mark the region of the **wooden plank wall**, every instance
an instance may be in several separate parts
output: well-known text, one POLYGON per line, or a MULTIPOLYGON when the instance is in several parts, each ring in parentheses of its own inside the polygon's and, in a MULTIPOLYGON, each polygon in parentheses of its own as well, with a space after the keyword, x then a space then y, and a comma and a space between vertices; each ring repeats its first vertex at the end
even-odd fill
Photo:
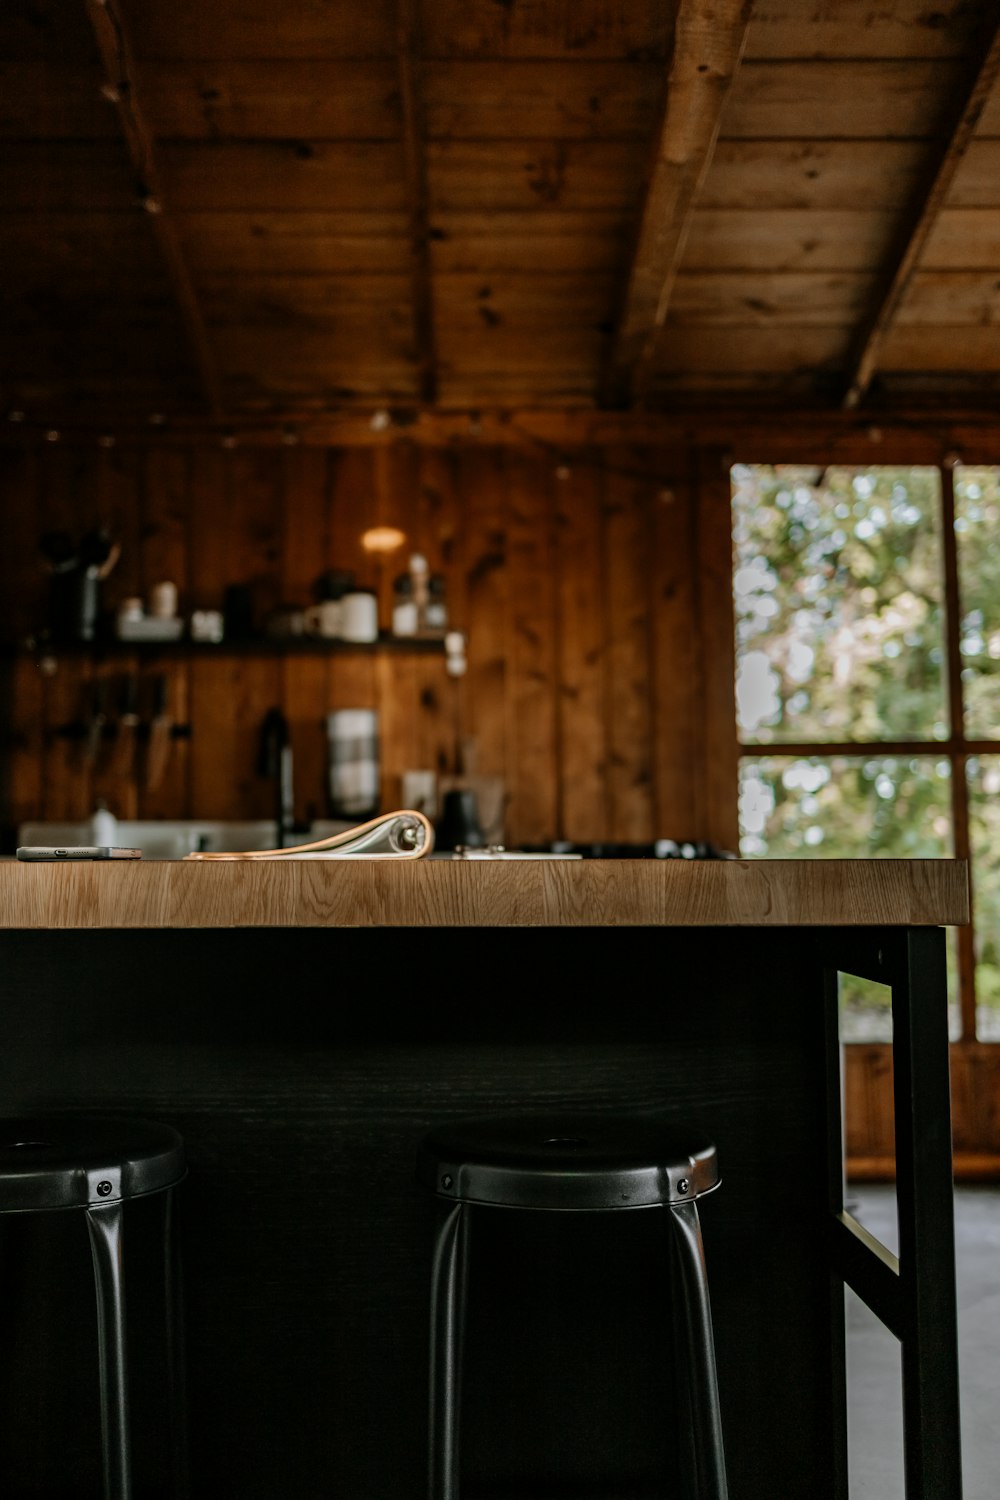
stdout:
POLYGON ((735 762, 733 715, 718 715, 719 693, 731 692, 731 666, 718 642, 730 641, 728 485, 705 485, 703 514, 693 457, 686 447, 586 447, 565 455, 538 446, 236 447, 210 443, 101 446, 88 443, 11 447, 0 453, 0 495, 5 525, 0 602, 3 639, 20 642, 44 621, 46 583, 36 553, 44 530, 82 531, 103 521, 122 542, 121 560, 103 588, 107 608, 167 577, 178 584, 182 611, 221 605, 228 584, 250 583, 260 617, 279 603, 308 603, 315 578, 327 567, 352 569, 360 585, 378 589, 382 626, 389 623, 393 577, 415 549, 445 576, 452 625, 468 634, 468 674, 449 679, 442 654, 249 654, 220 650, 193 658, 56 655, 46 668, 37 653, 17 653, 8 664, 5 836, 24 820, 83 818, 101 797, 119 817, 271 817, 275 790, 257 771, 260 724, 270 707, 281 707, 290 722, 296 769, 296 814, 302 820, 327 816, 324 715, 334 707, 373 706, 380 712, 383 806, 399 804, 401 772, 411 767, 454 773, 459 742, 468 742, 478 772, 503 778, 507 797, 504 833, 508 843, 705 838, 735 848, 735 770, 728 792, 708 783, 706 766, 735 762), (156 674, 166 673, 170 717, 190 727, 190 739, 176 739, 161 785, 145 787, 142 754, 124 774, 114 754, 121 690, 129 670, 140 672, 139 715, 149 720, 156 674), (85 721, 104 678, 109 730, 93 766, 64 728, 85 721), (375 521, 391 521, 407 533, 408 547, 382 564, 363 553, 359 535, 375 521))

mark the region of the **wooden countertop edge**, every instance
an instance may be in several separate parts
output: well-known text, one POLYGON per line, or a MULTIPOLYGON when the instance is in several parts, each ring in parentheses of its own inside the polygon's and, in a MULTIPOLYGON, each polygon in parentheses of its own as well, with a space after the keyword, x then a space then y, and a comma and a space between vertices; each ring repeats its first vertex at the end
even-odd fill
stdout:
POLYGON ((684 861, 632 860, 536 861, 455 861, 317 860, 285 862, 91 862, 76 864, 26 864, 10 859, 0 861, 0 930, 414 926, 418 927, 813 926, 964 925, 970 918, 968 864, 957 860, 684 861))

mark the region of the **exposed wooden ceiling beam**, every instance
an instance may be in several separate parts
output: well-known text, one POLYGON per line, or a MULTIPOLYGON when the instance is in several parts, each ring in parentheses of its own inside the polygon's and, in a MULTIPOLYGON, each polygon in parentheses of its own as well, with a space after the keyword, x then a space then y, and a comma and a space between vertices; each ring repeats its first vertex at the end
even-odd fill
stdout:
POLYGON ((420 27, 417 0, 397 0, 397 51, 402 111, 404 160, 409 208, 411 248, 411 292, 420 399, 424 405, 434 405, 437 392, 436 348, 429 243, 429 202, 423 132, 423 110, 420 86, 420 27))
POLYGON ((976 60, 965 95, 959 100, 956 117, 933 166, 927 186, 923 190, 882 273, 871 310, 857 334, 849 366, 843 405, 850 410, 862 402, 877 369, 882 349, 894 319, 908 291, 926 243, 948 195, 954 176, 964 157, 982 113, 1000 73, 1000 16, 990 21, 988 34, 977 33, 976 60))
POLYGON ((136 85, 136 71, 119 0, 86 0, 105 74, 107 97, 116 104, 130 157, 138 179, 137 195, 147 212, 166 267, 168 278, 190 343, 205 400, 213 415, 222 415, 220 385, 204 321, 174 225, 167 210, 155 160, 153 137, 144 117, 136 85))
POLYGON ((744 51, 752 0, 679 0, 666 87, 665 108, 622 306, 600 382, 602 402, 617 406, 643 397, 658 336, 665 322, 677 271, 691 225, 695 203, 710 166, 718 135, 722 108, 744 51))

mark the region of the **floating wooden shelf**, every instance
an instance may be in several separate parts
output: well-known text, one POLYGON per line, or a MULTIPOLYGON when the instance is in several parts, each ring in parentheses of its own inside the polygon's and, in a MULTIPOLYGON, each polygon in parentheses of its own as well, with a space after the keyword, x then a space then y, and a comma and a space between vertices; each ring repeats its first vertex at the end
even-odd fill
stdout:
POLYGON ((281 639, 264 637, 238 638, 215 643, 182 639, 173 641, 127 640, 112 639, 90 642, 34 643, 6 649, 5 654, 31 655, 37 657, 75 656, 99 659, 122 656, 191 658, 232 655, 255 656, 370 654, 383 652, 404 653, 445 653, 444 638, 398 637, 383 634, 374 642, 360 643, 314 637, 281 639))

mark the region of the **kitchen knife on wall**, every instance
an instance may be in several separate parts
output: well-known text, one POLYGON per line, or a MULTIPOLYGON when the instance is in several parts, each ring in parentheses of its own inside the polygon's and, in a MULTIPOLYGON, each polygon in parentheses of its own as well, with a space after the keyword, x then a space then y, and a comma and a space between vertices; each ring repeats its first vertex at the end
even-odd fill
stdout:
POLYGON ((152 681, 153 701, 146 758, 145 777, 145 788, 152 791, 160 785, 165 771, 171 748, 173 722, 167 708, 168 692, 168 682, 165 674, 157 674, 152 681))
POLYGON ((136 671, 130 671, 123 678, 121 684, 115 746, 111 766, 112 774, 118 779, 131 779, 134 774, 139 717, 138 708, 139 680, 136 671))
POLYGON ((108 678, 98 677, 93 680, 90 689, 90 704, 89 713, 85 726, 83 745, 83 760, 87 768, 93 771, 99 758, 107 717, 107 700, 108 678))

